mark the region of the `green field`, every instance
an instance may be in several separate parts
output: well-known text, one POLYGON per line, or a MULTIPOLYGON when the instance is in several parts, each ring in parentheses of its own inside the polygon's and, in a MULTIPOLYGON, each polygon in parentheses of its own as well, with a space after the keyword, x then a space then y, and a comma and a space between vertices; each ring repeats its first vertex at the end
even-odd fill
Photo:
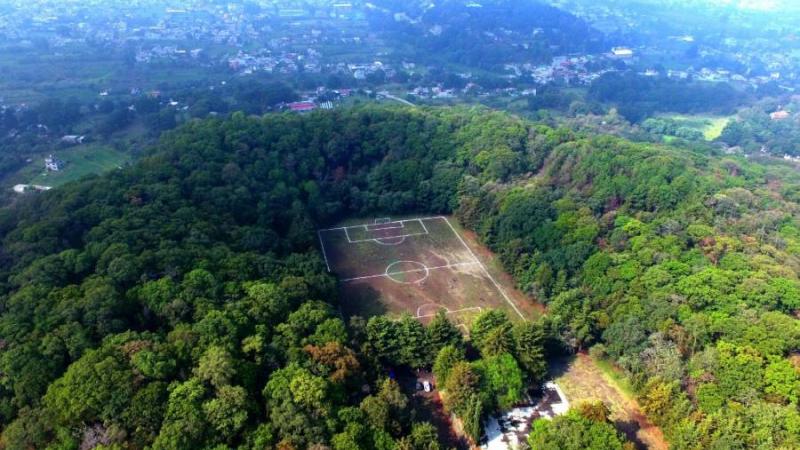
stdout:
POLYGON ((719 137, 727 125, 734 116, 691 115, 682 115, 676 114, 674 115, 664 115, 663 118, 670 119, 680 122, 681 126, 696 130, 702 132, 707 141, 711 141, 719 137))
POLYGON ((64 169, 58 172, 44 172, 43 167, 43 157, 34 158, 30 165, 24 169, 26 177, 28 177, 28 183, 55 187, 91 174, 100 174, 124 166, 130 159, 129 155, 105 146, 96 144, 87 144, 56 153, 59 158, 66 162, 64 169))

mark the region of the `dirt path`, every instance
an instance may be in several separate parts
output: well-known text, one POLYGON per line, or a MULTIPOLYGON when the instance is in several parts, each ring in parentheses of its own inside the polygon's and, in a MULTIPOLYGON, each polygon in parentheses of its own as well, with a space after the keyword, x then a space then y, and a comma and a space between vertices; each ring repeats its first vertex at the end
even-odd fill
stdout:
POLYGON ((611 408, 611 418, 620 430, 641 449, 667 450, 669 447, 660 428, 652 424, 642 412, 636 400, 630 397, 618 387, 616 383, 586 354, 579 354, 570 360, 565 360, 557 363, 555 369, 561 374, 555 380, 565 393, 571 404, 591 400, 602 400, 611 408))

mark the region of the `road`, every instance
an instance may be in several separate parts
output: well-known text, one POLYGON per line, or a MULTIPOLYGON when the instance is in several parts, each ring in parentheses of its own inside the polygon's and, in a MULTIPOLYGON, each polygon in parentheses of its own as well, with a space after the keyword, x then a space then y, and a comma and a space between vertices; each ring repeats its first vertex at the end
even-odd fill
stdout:
POLYGON ((397 101, 411 107, 416 107, 416 105, 404 99, 395 96, 391 94, 387 91, 380 91, 382 92, 378 92, 378 95, 385 97, 385 98, 397 101))

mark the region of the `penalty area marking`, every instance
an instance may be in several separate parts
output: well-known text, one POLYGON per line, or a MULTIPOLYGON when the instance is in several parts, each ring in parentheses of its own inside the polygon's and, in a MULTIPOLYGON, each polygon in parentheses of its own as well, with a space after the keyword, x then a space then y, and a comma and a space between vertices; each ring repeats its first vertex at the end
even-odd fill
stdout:
POLYGON ((424 218, 417 218, 397 220, 391 222, 362 224, 324 229, 318 230, 318 232, 343 231, 343 232, 348 243, 355 244, 372 241, 377 242, 382 239, 396 239, 417 236, 422 236, 430 234, 424 222, 425 220, 441 219, 444 217, 426 217, 424 218), (401 230, 406 228, 405 223, 418 222, 423 231, 419 232, 411 232, 392 236, 378 237, 373 237, 358 239, 353 239, 349 230, 363 230, 368 233, 390 230, 401 230))
POLYGON ((471 311, 478 311, 479 313, 483 312, 483 308, 479 306, 473 307, 469 307, 456 310, 448 310, 450 309, 441 305, 435 305, 437 306, 442 306, 434 313, 422 315, 420 313, 422 308, 432 305, 432 304, 421 305, 417 310, 417 315, 414 317, 417 319, 434 317, 438 314, 438 310, 444 309, 447 315, 454 314, 471 311))
MULTIPOLYGON (((444 216, 431 216, 427 217, 422 217, 407 219, 397 220, 393 222, 409 222, 422 221, 422 222, 434 220, 444 220, 448 219, 444 216)), ((362 228, 366 225, 376 225, 374 224, 359 224, 356 225, 336 227, 321 229, 318 231, 337 231, 342 230, 346 228, 362 228)))
POLYGON ((397 237, 385 238, 379 238, 373 239, 374 242, 380 245, 389 246, 394 246, 399 245, 405 242, 406 238, 405 236, 401 236, 399 241, 391 242, 386 242, 384 241, 389 241, 393 239, 398 239, 397 237))
POLYGON ((405 223, 402 221, 397 221, 393 222, 388 222, 372 224, 366 224, 359 226, 354 226, 354 228, 359 228, 363 225, 364 231, 377 231, 397 229, 401 229, 405 228, 405 223), (398 224, 400 225, 393 225, 398 224))

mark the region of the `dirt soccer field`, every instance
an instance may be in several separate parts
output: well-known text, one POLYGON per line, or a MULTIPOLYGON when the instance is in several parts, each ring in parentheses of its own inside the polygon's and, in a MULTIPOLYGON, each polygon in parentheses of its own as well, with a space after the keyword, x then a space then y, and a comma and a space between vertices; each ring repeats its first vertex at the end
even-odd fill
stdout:
POLYGON ((512 320, 527 320, 530 313, 507 294, 506 290, 491 274, 445 216, 396 220, 386 218, 321 230, 318 233, 328 270, 338 276, 343 286, 343 309, 346 314, 368 316, 379 314, 399 315, 406 313, 425 321, 444 308, 452 321, 467 327, 476 315, 487 309, 504 309, 512 320))

